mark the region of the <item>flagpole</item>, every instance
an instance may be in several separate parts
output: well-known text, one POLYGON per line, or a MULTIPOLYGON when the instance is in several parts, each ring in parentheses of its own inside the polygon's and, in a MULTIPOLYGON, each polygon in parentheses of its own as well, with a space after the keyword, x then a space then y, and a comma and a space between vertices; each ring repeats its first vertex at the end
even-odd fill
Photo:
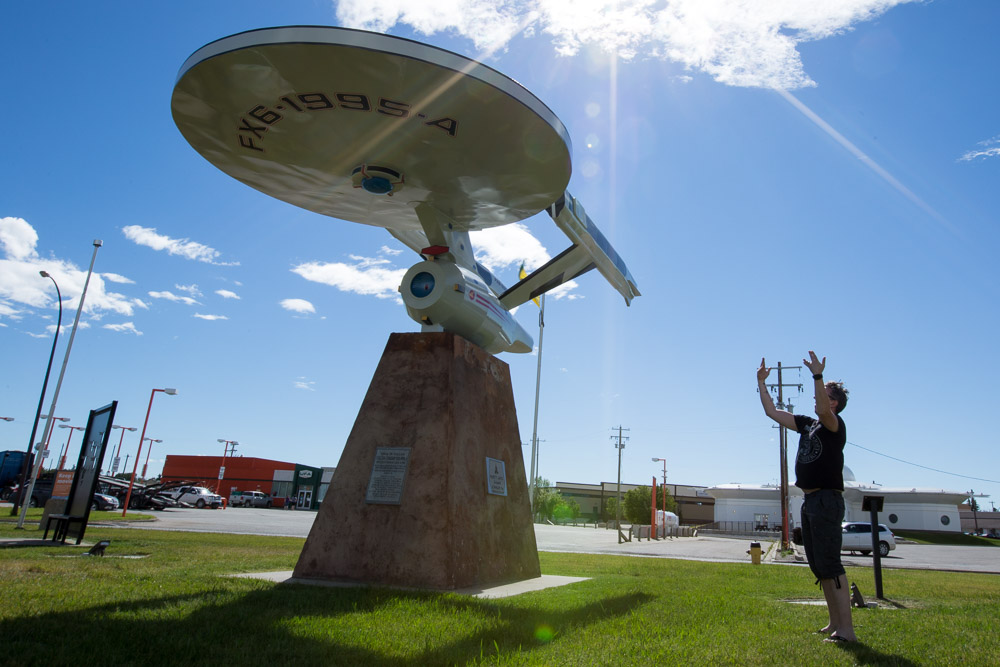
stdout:
POLYGON ((540 387, 542 356, 542 348, 544 329, 544 313, 545 297, 544 293, 541 297, 539 316, 539 337, 536 379, 536 389, 534 407, 531 459, 531 472, 529 488, 531 509, 533 515, 536 481, 538 472, 538 444, 537 429, 540 387))

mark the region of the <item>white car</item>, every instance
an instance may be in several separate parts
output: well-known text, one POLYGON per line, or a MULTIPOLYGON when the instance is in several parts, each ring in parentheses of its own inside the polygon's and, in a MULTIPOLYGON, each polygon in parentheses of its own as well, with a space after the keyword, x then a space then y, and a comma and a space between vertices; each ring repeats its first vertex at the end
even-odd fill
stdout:
MULTIPOLYGON (((863 556, 872 553, 872 537, 871 524, 867 522, 845 522, 842 524, 843 534, 842 551, 851 552, 860 552, 863 556)), ((880 556, 884 557, 888 555, 890 551, 896 549, 894 534, 883 524, 879 524, 878 547, 880 556)))
POLYGON ((217 508, 222 508, 222 497, 212 492, 208 488, 193 486, 183 486, 165 491, 162 494, 174 499, 178 502, 193 505, 201 510, 206 507, 217 508))

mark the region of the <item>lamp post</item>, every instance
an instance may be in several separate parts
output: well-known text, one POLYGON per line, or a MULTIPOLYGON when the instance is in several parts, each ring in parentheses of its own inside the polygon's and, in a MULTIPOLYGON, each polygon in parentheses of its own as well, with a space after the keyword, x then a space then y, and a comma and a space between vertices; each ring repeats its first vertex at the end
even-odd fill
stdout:
MULTIPOLYGON (((19 492, 15 497, 11 512, 11 517, 17 514, 25 486, 25 482, 29 471, 34 442, 40 417, 59 333, 61 328, 62 310, 61 292, 54 278, 47 271, 40 271, 40 277, 51 279, 57 291, 58 317, 54 338, 39 400, 25 458, 19 478, 19 492)), ((18 528, 23 527, 19 521, 18 528)))
MULTIPOLYGON (((42 451, 47 452, 51 449, 49 447, 54 428, 48 432, 48 436, 45 440, 41 449, 42 451)), ((69 418, 52 417, 52 422, 58 421, 65 422, 71 421, 69 418)), ((42 415, 41 418, 48 420, 48 415, 42 415)), ((47 458, 47 454, 46 454, 44 458, 47 458)))
POLYGON ((145 438, 143 439, 150 442, 149 448, 147 450, 147 457, 143 468, 142 477, 144 480, 146 479, 148 463, 152 448, 153 443, 160 443, 164 442, 160 439, 145 438))
POLYGON ((85 430, 85 427, 72 426, 63 424, 58 427, 60 428, 69 429, 69 435, 64 449, 61 455, 58 467, 58 471, 62 471, 64 466, 72 434, 74 430, 85 430))
POLYGON ((142 444, 145 439, 145 434, 154 397, 156 392, 162 392, 168 395, 176 395, 178 391, 174 388, 170 388, 158 389, 154 388, 151 393, 143 428, 141 434, 139 449, 137 453, 123 509, 122 516, 126 516, 128 507, 134 484, 138 461, 141 455, 142 444))
POLYGON ((652 457, 653 462, 663 462, 663 491, 662 495, 663 501, 661 506, 664 513, 663 516, 663 524, 664 532, 665 534, 666 508, 666 459, 664 458, 652 457))
MULTIPOLYGON (((50 416, 54 413, 75 337, 84 305, 90 279, 92 275, 98 249, 103 245, 103 241, 95 239, 93 243, 94 248, 86 279, 81 294, 75 318, 50 407, 49 412, 50 416)), ((29 498, 41 468, 42 461, 39 460, 36 466, 27 490, 26 498, 29 498)), ((17 528, 22 528, 27 510, 26 503, 24 503, 18 521, 17 528)), ((42 439, 47 442, 52 428, 52 420, 48 419, 42 439)), ((60 300, 60 324, 57 324, 57 333, 61 322, 61 295, 57 288, 57 294, 60 300)), ((42 395, 44 401, 44 384, 42 395)), ((51 277, 43 273, 43 277, 51 277)), ((45 377, 47 382, 48 372, 45 377)))
POLYGON ((222 439, 217 439, 217 442, 224 443, 224 451, 217 482, 215 493, 222 495, 220 492, 225 470, 225 461, 227 453, 231 446, 233 455, 235 452, 235 448, 239 445, 238 441, 222 439))
MULTIPOLYGON (((618 449, 618 473, 616 511, 616 528, 618 531, 618 542, 622 543, 622 535, 620 527, 621 513, 621 461, 622 451, 625 446, 625 442, 628 438, 622 436, 622 431, 629 430, 619 426, 612 430, 618 429, 617 442, 614 446, 618 449)), ((612 436, 613 441, 616 436, 612 436)))
POLYGON ((110 471, 111 476, 117 474, 120 452, 125 431, 135 432, 138 428, 134 427, 128 427, 113 425, 111 429, 119 429, 122 431, 119 444, 113 459, 110 471))

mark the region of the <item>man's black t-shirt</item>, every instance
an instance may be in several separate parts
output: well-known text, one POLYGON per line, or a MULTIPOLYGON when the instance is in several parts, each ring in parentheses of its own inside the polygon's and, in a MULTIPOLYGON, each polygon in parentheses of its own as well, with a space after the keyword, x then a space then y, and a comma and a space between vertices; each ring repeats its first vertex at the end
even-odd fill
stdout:
POLYGON ((819 420, 803 415, 794 415, 796 429, 800 434, 800 438, 795 466, 796 481, 795 486, 804 489, 830 489, 843 491, 843 473, 844 461, 843 450, 846 443, 846 427, 844 421, 837 414, 838 429, 835 433, 827 429, 819 420))

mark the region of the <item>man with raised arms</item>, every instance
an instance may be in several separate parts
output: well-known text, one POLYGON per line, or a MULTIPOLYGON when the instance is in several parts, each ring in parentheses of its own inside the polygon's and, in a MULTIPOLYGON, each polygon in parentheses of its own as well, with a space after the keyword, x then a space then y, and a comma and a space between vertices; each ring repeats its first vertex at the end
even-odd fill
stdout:
POLYGON ((812 374, 814 382, 816 418, 776 409, 765 383, 770 371, 763 358, 757 372, 758 389, 765 414, 779 424, 800 434, 795 466, 796 484, 805 495, 800 522, 804 547, 810 568, 822 587, 828 608, 830 623, 819 631, 828 634, 827 642, 856 642, 851 614, 850 597, 846 575, 840 556, 842 544, 842 524, 845 514, 843 494, 844 447, 846 443, 846 426, 840 415, 848 400, 848 393, 840 382, 824 383, 823 374, 827 358, 819 360, 814 352, 809 351, 809 360, 802 360, 812 374))

